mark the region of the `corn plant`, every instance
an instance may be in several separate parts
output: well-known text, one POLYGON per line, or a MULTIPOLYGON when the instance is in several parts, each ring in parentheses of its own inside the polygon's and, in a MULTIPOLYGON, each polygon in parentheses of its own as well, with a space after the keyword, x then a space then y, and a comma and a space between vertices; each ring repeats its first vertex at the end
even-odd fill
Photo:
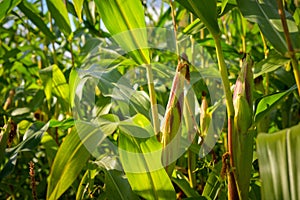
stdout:
POLYGON ((6 199, 209 199, 299 199, 300 183, 299 178, 299 164, 300 74, 299 70, 300 46, 300 10, 298 1, 266 0, 257 1, 251 0, 96 0, 0 0, 0 126, 0 197, 6 199))

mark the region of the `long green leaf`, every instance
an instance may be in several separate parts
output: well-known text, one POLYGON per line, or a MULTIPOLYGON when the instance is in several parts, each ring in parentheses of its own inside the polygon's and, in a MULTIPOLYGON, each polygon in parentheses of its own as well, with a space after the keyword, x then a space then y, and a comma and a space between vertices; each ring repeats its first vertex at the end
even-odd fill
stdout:
MULTIPOLYGON (((278 11, 277 4, 276 0, 263 0, 259 1, 255 0, 247 0, 249 1, 241 0, 237 0, 238 6, 245 18, 247 18, 249 21, 257 23, 259 25, 260 29, 266 38, 267 38, 277 51, 279 51, 282 55, 286 55, 288 51, 287 45, 284 34, 283 29, 278 11)), ((293 17, 286 11, 287 22, 292 41, 293 46, 296 50, 300 48, 300 36, 298 28, 294 21, 293 17)))
POLYGON ((30 4, 25 1, 22 1, 18 6, 23 13, 40 29, 49 39, 54 40, 55 38, 55 37, 51 31, 49 29, 44 22, 39 16, 37 13, 35 13, 33 8, 31 4, 30 4))
POLYGON ((71 34, 71 30, 70 21, 68 16, 68 12, 65 4, 60 0, 46 0, 48 8, 50 11, 52 16, 55 20, 55 23, 63 33, 67 36, 68 36, 71 34))
POLYGON ((71 185, 74 181, 86 163, 89 158, 89 153, 81 141, 76 130, 74 128, 70 134, 66 136, 63 143, 59 148, 52 166, 49 178, 47 192, 47 200, 55 200, 59 198, 71 185))
POLYGON ((257 150, 259 165, 260 173, 262 181, 262 199, 291 199, 293 200, 300 199, 300 173, 299 175, 300 159, 299 155, 300 149, 300 125, 297 125, 290 128, 282 130, 278 132, 271 134, 259 134, 257 138, 257 150))
POLYGON ((189 11, 196 15, 205 25, 212 34, 212 35, 217 36, 220 32, 220 31, 217 20, 217 4, 216 0, 175 0, 177 1, 189 11))
POLYGON ((132 129, 132 125, 130 126, 126 123, 124 124, 120 123, 120 129, 119 148, 120 158, 129 182, 134 192, 146 199, 175 199, 175 192, 171 182, 166 172, 161 163, 161 144, 159 143, 154 135, 152 127, 149 121, 143 115, 139 114, 132 119, 136 127, 140 128, 144 128, 142 136, 138 138, 131 135, 134 134, 139 134, 132 131, 137 129, 132 129), (144 134, 148 132, 148 136, 144 134))
POLYGON ((0 23, 4 18, 4 17, 10 13, 12 9, 18 5, 22 0, 4 0, 0 2, 0 23))
POLYGON ((112 0, 108 1, 95 1, 103 21, 106 27, 113 36, 112 37, 125 51, 129 53, 132 57, 139 65, 144 63, 149 64, 150 60, 149 52, 147 48, 147 33, 145 28, 144 11, 142 6, 141 1, 137 0, 123 1, 125 0, 112 0))

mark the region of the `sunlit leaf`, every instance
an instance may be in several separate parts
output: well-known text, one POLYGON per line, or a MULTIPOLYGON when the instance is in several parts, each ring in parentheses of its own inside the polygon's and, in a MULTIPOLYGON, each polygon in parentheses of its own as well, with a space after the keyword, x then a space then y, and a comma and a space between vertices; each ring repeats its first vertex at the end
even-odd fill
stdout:
POLYGON ((175 192, 170 179, 166 172, 161 163, 161 144, 157 141, 156 136, 153 136, 153 131, 150 122, 142 115, 138 114, 132 119, 135 126, 144 128, 144 133, 138 137, 139 133, 131 132, 131 129, 125 124, 120 124, 120 130, 121 132, 119 140, 119 148, 120 158, 129 182, 134 192, 146 199, 175 199, 175 192), (148 136, 144 134, 148 132, 148 136), (135 133, 135 137, 131 135, 135 133))
POLYGON ((52 165, 53 162, 58 149, 58 145, 52 136, 47 133, 45 133, 41 141, 41 144, 45 147, 46 155, 49 165, 52 165))
POLYGON ((47 191, 47 200, 56 200, 68 189, 79 174, 89 158, 89 153, 83 144, 78 135, 77 131, 74 129, 65 137, 63 142, 59 148, 54 160, 49 177, 47 191))
POLYGON ((7 145, 7 140, 8 140, 11 129, 11 120, 9 120, 7 124, 4 125, 0 133, 0 167, 2 163, 5 159, 5 149, 7 145))
POLYGON ((95 1, 103 21, 106 27, 112 35, 112 37, 126 52, 130 54, 135 61, 139 64, 143 64, 144 63, 149 64, 150 62, 149 52, 147 48, 147 33, 145 27, 144 11, 142 6, 141 1, 137 0, 126 1, 120 0, 113 0, 109 1, 95 1))
POLYGON ((77 14, 79 21, 82 22, 82 16, 81 12, 83 7, 83 4, 84 0, 73 0, 73 5, 74 3, 75 10, 77 14))
POLYGON ((50 125, 48 126, 53 127, 57 127, 65 130, 72 127, 73 125, 74 127, 74 120, 73 118, 69 118, 67 119, 66 119, 62 121, 60 121, 52 119, 48 122, 50 122, 50 125))
POLYGON ((66 81, 66 79, 64 75, 57 65, 53 65, 48 67, 41 70, 40 71, 40 76, 43 82, 45 94, 48 102, 48 105, 50 105, 52 100, 52 94, 56 95, 61 103, 64 110, 67 111, 69 110, 69 102, 70 104, 69 97, 69 86, 66 81))

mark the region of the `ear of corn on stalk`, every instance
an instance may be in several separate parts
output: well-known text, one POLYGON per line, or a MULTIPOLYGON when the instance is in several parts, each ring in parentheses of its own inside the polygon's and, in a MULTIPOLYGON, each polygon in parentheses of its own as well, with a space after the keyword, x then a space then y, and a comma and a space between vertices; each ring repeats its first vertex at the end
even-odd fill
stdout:
POLYGON ((169 176, 171 176, 172 172, 175 167, 176 158, 178 155, 180 146, 181 128, 182 116, 183 112, 184 94, 184 84, 185 80, 189 80, 189 65, 187 59, 187 55, 183 54, 182 58, 177 66, 176 73, 174 77, 170 94, 167 106, 161 131, 162 133, 162 140, 163 148, 162 161, 169 176))
POLYGON ((241 70, 235 86, 233 98, 233 102, 235 111, 234 122, 233 147, 233 167, 235 172, 239 195, 241 199, 248 199, 249 187, 251 175, 252 162, 253 152, 253 131, 251 127, 253 119, 252 102, 253 77, 252 68, 252 61, 249 55, 247 55, 243 62, 241 70))

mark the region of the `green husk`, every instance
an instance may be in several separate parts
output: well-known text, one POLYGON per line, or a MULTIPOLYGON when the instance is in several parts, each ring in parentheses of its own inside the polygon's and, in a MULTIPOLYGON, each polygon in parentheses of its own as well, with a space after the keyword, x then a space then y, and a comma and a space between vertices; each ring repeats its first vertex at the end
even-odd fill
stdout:
POLYGON ((184 83, 186 79, 189 79, 189 66, 186 58, 179 61, 176 71, 175 77, 174 77, 170 95, 164 119, 164 123, 161 130, 162 134, 163 153, 162 157, 162 161, 169 176, 171 175, 175 167, 176 156, 177 156, 179 152, 181 132, 181 128, 184 100, 184 83))
POLYGON ((240 74, 237 80, 236 85, 234 90, 233 101, 235 111, 234 122, 233 145, 234 152, 233 153, 233 168, 236 179, 238 190, 239 195, 240 199, 248 199, 249 189, 251 174, 253 151, 253 134, 254 130, 250 129, 253 121, 252 100, 253 79, 252 64, 251 57, 247 55, 243 62, 240 74))

